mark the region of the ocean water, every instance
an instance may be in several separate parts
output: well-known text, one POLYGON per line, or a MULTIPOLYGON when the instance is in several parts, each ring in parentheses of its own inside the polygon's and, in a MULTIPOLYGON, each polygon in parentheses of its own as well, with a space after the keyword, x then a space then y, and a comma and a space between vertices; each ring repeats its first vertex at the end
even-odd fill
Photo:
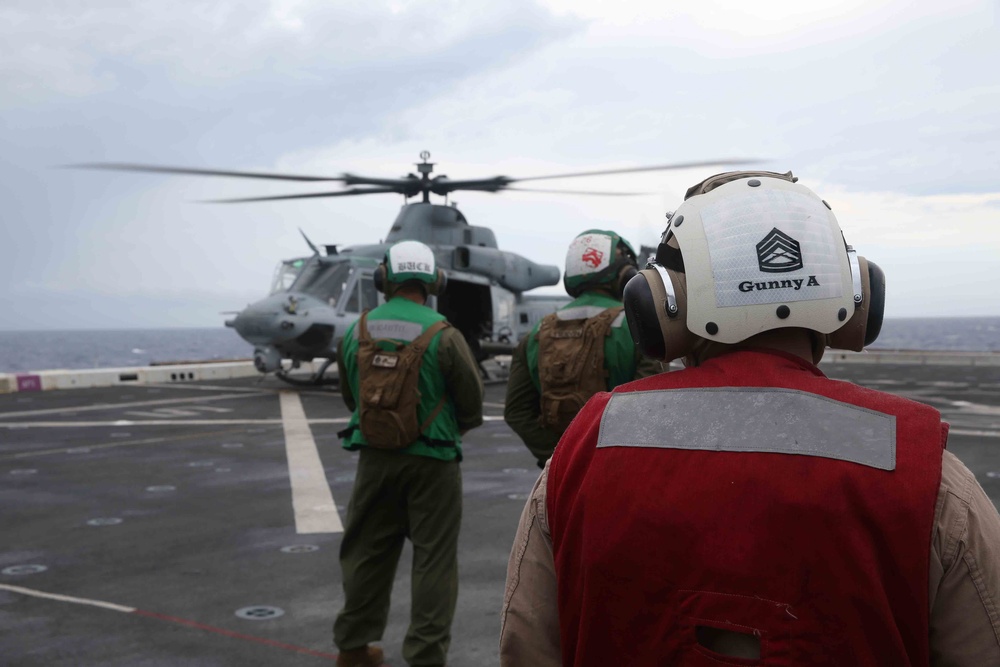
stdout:
POLYGON ((941 318, 931 319, 909 318, 886 319, 878 338, 870 349, 928 350, 975 351, 1000 352, 1000 317, 970 317, 968 318, 941 318))
POLYGON ((89 330, 67 331, 0 331, 0 373, 24 372, 31 370, 103 368, 146 366, 156 362, 252 359, 253 347, 231 329, 219 327, 215 328, 173 328, 153 330, 89 330))
MULTIPOLYGON (((244 341, 231 329, 220 327, 201 329, 42 331, 32 332, 0 331, 0 373, 15 373, 38 370, 145 366, 156 362, 248 359, 252 357, 252 346, 244 341)), ((1000 317, 981 318, 889 319, 885 321, 879 338, 870 348, 877 349, 990 351, 1000 352, 1000 317)))

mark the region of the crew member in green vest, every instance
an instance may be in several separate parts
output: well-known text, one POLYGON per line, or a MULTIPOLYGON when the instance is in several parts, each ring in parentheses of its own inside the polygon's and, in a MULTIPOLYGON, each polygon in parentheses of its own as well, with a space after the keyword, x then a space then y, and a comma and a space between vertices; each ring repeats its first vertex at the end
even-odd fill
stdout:
POLYGON ((462 434, 482 424, 483 385, 477 364, 461 332, 449 326, 442 315, 425 305, 428 297, 441 291, 445 280, 430 248, 416 241, 404 241, 391 246, 375 273, 375 285, 388 299, 347 329, 337 354, 343 400, 353 412, 347 428, 339 433, 345 448, 360 454, 340 552, 345 602, 333 625, 334 642, 339 650, 337 667, 377 667, 383 663, 383 649, 369 645, 382 639, 388 617, 391 590, 401 550, 407 536, 413 544, 411 619, 402 647, 402 658, 410 665, 445 665, 458 590, 457 545, 461 520, 462 490, 460 470, 462 434))
POLYGON ((543 467, 572 418, 592 395, 600 391, 608 391, 621 384, 660 372, 661 364, 643 357, 633 343, 620 299, 626 282, 637 273, 636 253, 629 243, 613 231, 595 229, 583 232, 572 241, 567 252, 564 276, 565 289, 574 300, 539 323, 529 335, 522 338, 514 353, 507 388, 504 418, 543 467))

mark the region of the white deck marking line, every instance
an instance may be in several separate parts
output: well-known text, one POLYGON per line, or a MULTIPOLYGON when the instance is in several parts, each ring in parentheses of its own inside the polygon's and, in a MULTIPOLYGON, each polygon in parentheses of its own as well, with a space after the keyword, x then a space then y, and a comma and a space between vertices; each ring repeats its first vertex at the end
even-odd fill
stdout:
POLYGON ((28 458, 38 456, 63 454, 83 449, 94 451, 131 446, 154 444, 169 442, 177 442, 185 440, 196 440, 202 438, 246 432, 244 429, 227 429, 220 431, 200 432, 135 440, 97 444, 77 445, 67 446, 43 450, 30 450, 9 454, 0 454, 0 460, 28 458))
POLYGON ((282 391, 279 396, 283 423, 297 534, 328 533, 343 532, 343 528, 308 421, 298 394, 292 391, 282 391))
POLYGON ((76 445, 52 449, 40 450, 31 450, 18 452, 11 454, 0 455, 0 461, 11 459, 18 459, 69 453, 72 450, 86 449, 92 451, 130 446, 160 443, 170 441, 165 436, 137 441, 131 441, 115 443, 110 443, 94 445, 76 445))
POLYGON ((484 401, 483 404, 484 407, 499 408, 505 408, 505 403, 490 402, 484 401))
POLYGON ((92 606, 125 613, 134 613, 136 608, 101 601, 56 594, 5 584, 0 584, 0 590, 5 590, 29 596, 77 604, 92 606))
MULTIPOLYGON (((29 417, 48 414, 77 413, 87 411, 108 410, 125 408, 192 403, 246 398, 255 394, 239 393, 204 397, 204 396, 181 398, 119 403, 97 404, 75 407, 69 406, 58 408, 16 412, 0 412, 0 419, 7 419, 15 417, 29 417)), ((256 395, 269 396, 272 392, 259 391, 256 395)))
POLYGON ((993 437, 1000 438, 1000 431, 957 429, 953 428, 949 430, 949 434, 981 437, 993 437))
POLYGON ((223 391, 253 393, 268 391, 267 387, 243 387, 219 385, 213 385, 201 384, 202 381, 186 381, 184 382, 160 383, 143 383, 139 388, 173 389, 207 391, 223 391), (198 384, 189 383, 187 382, 198 382, 198 384))
MULTIPOLYGON (((261 393, 278 394, 289 389, 284 385, 276 387, 259 385, 255 387, 241 387, 221 385, 187 384, 181 383, 145 383, 142 387, 201 390, 210 391, 240 391, 248 393, 261 393)), ((332 389, 325 390, 321 389, 309 389, 305 387, 299 387, 295 390, 301 395, 320 396, 341 396, 340 392, 332 389)))
POLYGON ((261 637, 238 632, 182 618, 136 608, 100 601, 55 594, 11 585, 0 584, 0 590, 6 590, 27 596, 95 607, 167 622, 235 639, 246 641, 284 650, 333 660, 337 660, 337 655, 261 637))
MULTIPOLYGON (((155 426, 203 426, 226 425, 278 425, 283 423, 283 419, 227 419, 205 420, 125 420, 84 422, 70 421, 48 422, 0 422, 0 428, 16 429, 37 428, 83 427, 110 427, 155 426)), ((306 420, 311 424, 339 424, 349 422, 349 417, 342 418, 325 418, 306 420)))

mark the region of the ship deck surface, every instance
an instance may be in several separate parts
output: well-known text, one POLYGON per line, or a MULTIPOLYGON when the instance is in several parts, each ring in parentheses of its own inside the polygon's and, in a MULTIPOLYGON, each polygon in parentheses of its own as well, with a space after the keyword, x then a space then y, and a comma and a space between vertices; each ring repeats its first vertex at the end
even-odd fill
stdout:
MULTIPOLYGON (((342 603, 337 526, 345 516, 358 456, 342 449, 335 435, 349 416, 335 389, 291 389, 277 380, 242 380, 0 395, 0 662, 6 665, 306 665, 333 661, 331 623, 342 603), (310 441, 314 442, 318 468, 332 492, 332 508, 308 486, 310 441), (310 428, 295 428, 298 405, 310 428)), ((504 385, 487 387, 485 425, 467 435, 463 465, 464 501, 460 548, 460 590, 449 663, 453 667, 495 666, 506 563, 520 511, 538 473, 533 458, 502 420, 504 385)), ((1000 504, 1000 368, 854 364, 823 364, 827 375, 920 400, 940 410, 952 426, 949 446, 975 474, 995 504, 1000 504)), ((408 622, 410 546, 400 559, 384 645, 388 665, 403 666, 399 648, 408 622)))

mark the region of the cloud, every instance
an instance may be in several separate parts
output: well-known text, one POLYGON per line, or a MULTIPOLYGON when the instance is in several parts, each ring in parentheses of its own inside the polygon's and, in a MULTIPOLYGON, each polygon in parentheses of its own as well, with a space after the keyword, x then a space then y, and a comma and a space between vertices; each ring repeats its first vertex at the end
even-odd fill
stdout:
POLYGON ((1000 189, 992 193, 941 195, 909 196, 887 191, 850 191, 834 186, 826 187, 821 183, 813 186, 832 206, 850 243, 859 247, 863 244, 886 244, 898 249, 909 248, 954 249, 974 247, 993 254, 1000 269, 1000 231, 996 228, 1000 214, 1000 189))
POLYGON ((7 3, 0 13, 0 83, 5 107, 30 106, 64 96, 76 98, 99 93, 137 94, 165 98, 168 93, 189 96, 195 91, 211 99, 219 96, 218 85, 230 91, 237 81, 242 89, 280 80, 307 89, 318 87, 348 102, 336 83, 385 80, 396 86, 420 83, 425 90, 501 63, 542 43, 565 36, 580 24, 573 19, 557 19, 530 0, 477 5, 449 0, 418 2, 373 3, 302 1, 247 2, 232 0, 193 0, 180 6, 158 3, 88 2, 84 10, 69 2, 31 2, 7 3))
MULTIPOLYGON (((426 148, 440 173, 453 177, 522 176, 712 158, 769 157, 759 167, 793 171, 833 205, 850 241, 888 268, 898 266, 913 290, 917 266, 935 251, 949 280, 970 266, 996 273, 996 164, 1000 151, 1000 81, 986 65, 1000 59, 993 2, 889 2, 743 3, 732 0, 669 3, 548 0, 477 3, 395 0, 383 4, 311 1, 154 3, 7 1, 0 10, 0 143, 0 192, 5 243, 0 246, 8 294, 32 284, 32 298, 9 301, 17 319, 30 309, 60 312, 66 287, 148 303, 187 296, 196 305, 211 291, 227 310, 263 295, 276 261, 306 253, 299 226, 318 243, 362 244, 383 238, 403 199, 395 196, 227 207, 191 204, 191 200, 309 191, 279 183, 58 171, 52 165, 98 159, 328 174, 402 175, 426 148)), ((470 222, 495 228, 501 246, 542 262, 561 264, 566 240, 587 227, 616 228, 636 244, 653 242, 687 186, 713 172, 709 169, 537 183, 549 187, 653 192, 646 198, 605 199, 548 195, 455 193, 470 222)), ((996 312, 995 304, 966 281, 981 312, 996 312)), ((942 314, 960 306, 944 296, 942 314)), ((75 323, 87 310, 73 309, 75 323)))

